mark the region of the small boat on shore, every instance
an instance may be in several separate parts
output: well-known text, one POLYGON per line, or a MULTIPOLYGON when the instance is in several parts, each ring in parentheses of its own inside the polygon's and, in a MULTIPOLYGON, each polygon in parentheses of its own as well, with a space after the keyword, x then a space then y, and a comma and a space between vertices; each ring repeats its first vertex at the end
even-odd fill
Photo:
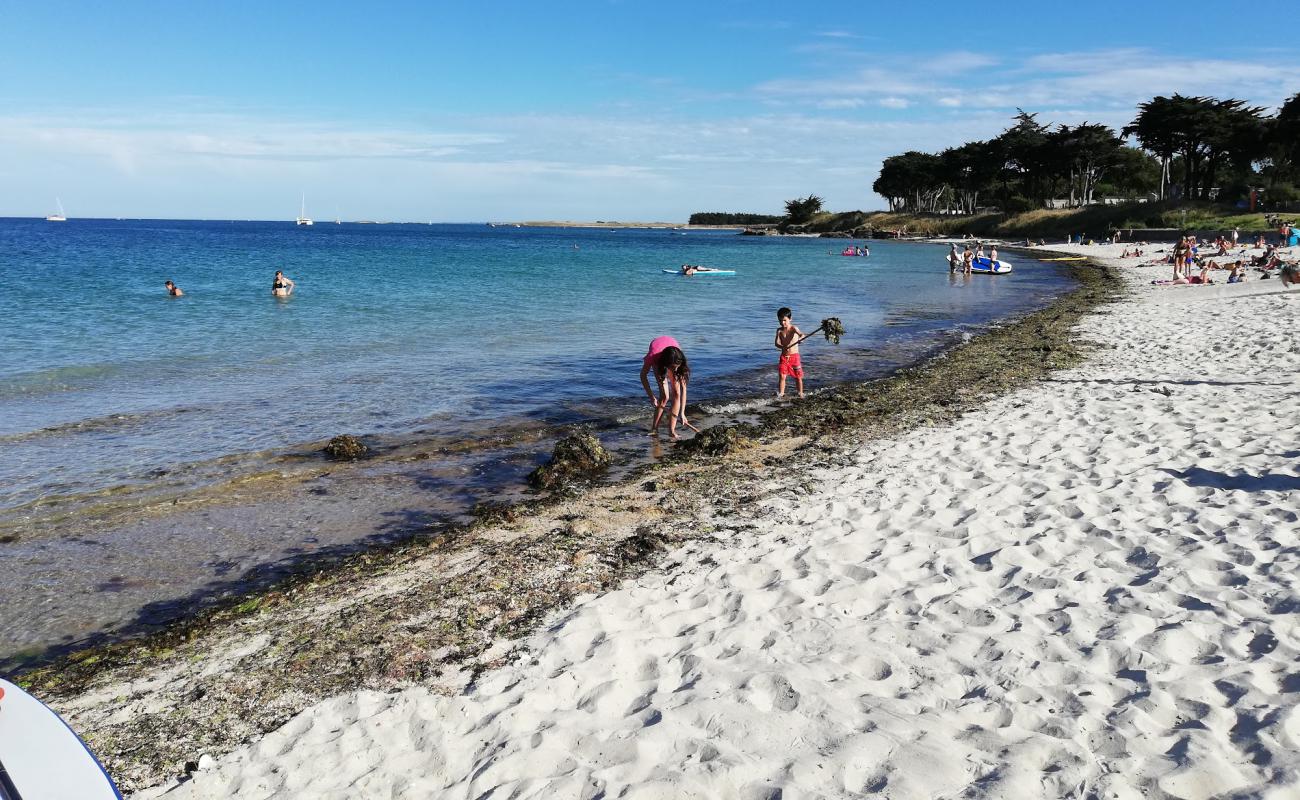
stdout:
POLYGON ((664 273, 688 277, 703 276, 735 276, 737 273, 733 270, 712 268, 708 267, 698 267, 690 265, 684 265, 684 267, 676 270, 670 269, 663 269, 664 273))
POLYGON ((1006 274, 1012 272, 1012 265, 1008 262, 1001 260, 992 260, 986 257, 977 257, 972 260, 971 272, 981 274, 1006 274))

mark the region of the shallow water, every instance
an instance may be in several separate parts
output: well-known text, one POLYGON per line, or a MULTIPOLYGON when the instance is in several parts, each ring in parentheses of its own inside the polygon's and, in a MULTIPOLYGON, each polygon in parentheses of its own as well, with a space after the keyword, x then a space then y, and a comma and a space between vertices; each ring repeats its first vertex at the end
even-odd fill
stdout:
POLYGON ((719 417, 741 412, 775 390, 775 309, 789 304, 804 331, 833 314, 849 331, 838 348, 816 338, 803 347, 809 388, 880 375, 922 357, 950 338, 1044 304, 1070 286, 1062 265, 1022 262, 1012 276, 951 277, 937 245, 873 242, 871 258, 839 257, 844 241, 739 236, 730 231, 504 228, 475 225, 321 225, 301 230, 288 223, 0 220, 0 317, 7 327, 0 351, 0 554, 6 624, 42 608, 42 625, 0 636, 0 653, 82 636, 125 619, 142 607, 224 589, 244 570, 361 542, 462 512, 477 500, 517 488, 556 424, 583 421, 598 426, 607 442, 637 459, 655 455, 630 424, 645 412, 636 372, 649 339, 667 332, 681 341, 693 364, 692 400, 719 417), (423 446, 423 458, 311 478, 309 491, 257 494, 258 475, 290 475, 318 441, 342 432, 361 434, 390 453, 423 446), (734 268, 738 276, 683 278, 661 272, 687 262, 734 268), (188 496, 214 486, 227 486, 217 506, 186 511, 188 496), (289 300, 271 298, 268 286, 277 267, 298 283, 289 300), (161 283, 171 277, 187 292, 184 298, 167 298, 161 283))
MULTIPOLYGON (((302 230, 286 223, 1 220, 0 225, 0 318, 6 320, 0 383, 0 510, 43 497, 150 479, 157 470, 231 454, 289 447, 341 433, 471 433, 502 418, 524 416, 564 419, 575 405, 636 395, 638 360, 650 338, 668 332, 681 340, 694 366, 696 401, 767 389, 734 376, 771 365, 775 308, 790 304, 805 331, 823 316, 839 315, 848 329, 843 352, 985 321, 1039 304, 1066 285, 1060 269, 1045 265, 1002 278, 950 282, 937 247, 876 242, 869 259, 839 257, 839 241, 735 236, 733 232, 508 228, 459 225, 321 225, 302 230), (680 278, 660 272, 688 261, 737 269, 737 278, 680 278), (277 300, 268 292, 273 272, 280 267, 299 284, 293 298, 277 300), (184 298, 166 298, 161 283, 171 277, 186 291, 184 298)), ((812 386, 851 377, 865 366, 819 342, 805 356, 812 386)))

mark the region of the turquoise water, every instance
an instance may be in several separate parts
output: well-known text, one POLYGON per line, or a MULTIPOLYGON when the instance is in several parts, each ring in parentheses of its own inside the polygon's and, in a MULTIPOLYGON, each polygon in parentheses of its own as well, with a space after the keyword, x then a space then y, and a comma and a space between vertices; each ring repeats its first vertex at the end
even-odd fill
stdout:
POLYGON ((873 241, 870 259, 840 257, 841 241, 738 236, 733 231, 702 231, 514 228, 479 225, 319 225, 304 230, 287 223, 73 220, 66 223, 0 219, 0 315, 5 327, 0 376, 0 510, 46 498, 141 482, 179 466, 238 454, 298 447, 337 434, 475 437, 508 419, 551 423, 639 414, 638 363, 650 339, 664 333, 680 339, 693 365, 692 400, 712 404, 769 394, 775 385, 774 309, 788 304, 801 328, 811 330, 823 316, 839 316, 849 332, 840 348, 814 342, 804 353, 810 388, 878 373, 882 348, 921 345, 1040 305, 1069 286, 1061 267, 1019 262, 1013 276, 950 278, 941 246, 873 241), (661 272, 687 262, 736 269, 736 278, 680 278, 661 272), (276 268, 298 283, 288 300, 274 299, 268 290, 276 268), (170 278, 185 290, 184 298, 168 298, 161 283, 170 278))

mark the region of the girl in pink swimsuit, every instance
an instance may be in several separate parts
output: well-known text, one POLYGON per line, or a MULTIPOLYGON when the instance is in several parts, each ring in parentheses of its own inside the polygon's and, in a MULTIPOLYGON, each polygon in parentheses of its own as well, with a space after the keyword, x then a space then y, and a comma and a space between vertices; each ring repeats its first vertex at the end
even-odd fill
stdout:
POLYGON ((667 411, 671 439, 677 439, 676 426, 679 419, 684 426, 696 430, 688 421, 685 410, 690 370, 687 360, 677 341, 671 336, 660 336, 653 340, 643 361, 640 377, 644 390, 654 406, 654 412, 650 432, 654 436, 667 411), (655 383, 660 393, 657 397, 647 378, 652 369, 655 374, 655 383))

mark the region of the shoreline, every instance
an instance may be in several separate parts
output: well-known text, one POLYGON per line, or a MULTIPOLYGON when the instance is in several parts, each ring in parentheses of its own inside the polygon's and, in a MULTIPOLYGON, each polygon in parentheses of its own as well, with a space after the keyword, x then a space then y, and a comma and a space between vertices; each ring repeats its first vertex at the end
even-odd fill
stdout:
MULTIPOLYGON (((411 431, 336 428, 333 433, 359 434, 372 449, 372 457, 354 462, 330 462, 319 453, 323 439, 286 450, 239 453, 184 466, 134 487, 118 486, 79 497, 49 497, 0 519, 0 542, 16 534, 21 541, 6 543, 9 567, 0 566, 0 579, 9 582, 19 600, 0 616, 10 621, 0 670, 49 662, 51 656, 145 633, 224 599, 266 590, 289 572, 318 571, 356 551, 472 521, 474 507, 526 500, 525 476, 574 423, 588 424, 615 454, 614 476, 659 456, 652 443, 626 423, 640 417, 640 402, 629 396, 596 398, 552 415, 505 418, 466 430, 473 441, 465 443, 432 420, 411 431), (58 568, 46 554, 85 548, 75 570, 44 574, 39 585, 27 563, 58 568), (22 622, 33 608, 43 612, 29 624, 22 622)), ((1004 306, 987 304, 949 313, 949 321, 927 322, 928 316, 890 312, 878 334, 825 351, 816 383, 865 380, 922 360, 966 334, 1021 313, 1013 308, 1049 302, 1043 295, 1068 290, 1072 283, 1054 269, 1044 290, 1022 293, 1004 306)), ((766 392, 766 367, 713 365, 704 392, 692 394, 692 415, 700 425, 751 415, 772 403, 766 392)))
POLYGON ((421 683, 454 691, 485 667, 499 662, 513 641, 559 607, 645 570, 666 548, 715 533, 718 513, 741 514, 772 459, 816 463, 870 439, 954 419, 986 400, 1082 357, 1069 335, 1069 324, 1114 293, 1101 271, 1079 270, 1086 283, 1020 321, 990 330, 928 362, 863 386, 840 387, 808 402, 771 411, 760 423, 718 427, 689 448, 703 455, 652 466, 617 485, 598 487, 581 496, 551 497, 517 508, 498 509, 472 528, 434 531, 287 581, 271 591, 240 598, 144 638, 86 650, 24 675, 23 684, 54 699, 129 790, 178 775, 200 753, 218 753, 273 728, 318 699, 359 687, 388 688, 421 683), (103 702, 124 692, 132 698, 126 709, 103 702), (238 672, 237 686, 223 679, 238 672))

